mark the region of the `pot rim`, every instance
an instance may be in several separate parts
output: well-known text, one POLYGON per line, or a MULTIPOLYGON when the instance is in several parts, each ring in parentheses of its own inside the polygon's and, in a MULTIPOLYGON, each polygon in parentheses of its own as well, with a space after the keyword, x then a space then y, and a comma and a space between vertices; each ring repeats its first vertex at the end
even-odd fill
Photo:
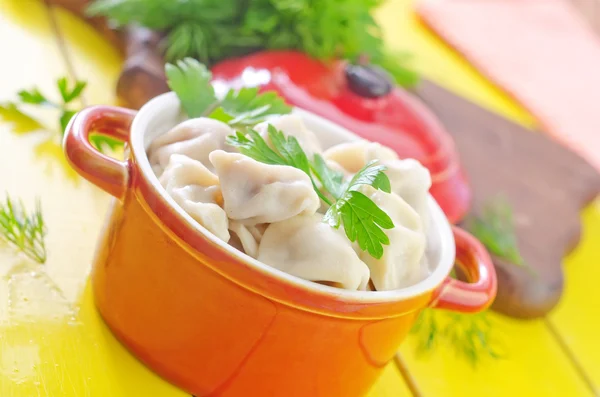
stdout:
MULTIPOLYGON (((428 207, 432 221, 431 225, 439 236, 439 260, 433 272, 423 280, 411 286, 396 290, 376 291, 354 291, 324 285, 297 277, 263 263, 239 251, 212 234, 189 215, 168 195, 151 168, 146 151, 144 139, 152 123, 165 111, 181 114, 181 108, 179 100, 174 92, 168 92, 152 99, 141 108, 133 120, 129 141, 135 164, 139 169, 139 177, 144 178, 156 199, 163 201, 185 222, 185 226, 194 233, 201 236, 229 256, 242 262, 260 274, 269 278, 321 296, 344 302, 358 304, 388 303, 406 300, 420 296, 441 286, 453 267, 455 258, 455 244, 451 227, 443 212, 433 197, 428 194, 428 207)), ((304 120, 325 130, 333 130, 338 134, 351 140, 362 139, 339 125, 307 111, 296 107, 293 112, 301 116, 304 120)), ((156 217, 160 220, 160 216, 155 213, 156 217)))

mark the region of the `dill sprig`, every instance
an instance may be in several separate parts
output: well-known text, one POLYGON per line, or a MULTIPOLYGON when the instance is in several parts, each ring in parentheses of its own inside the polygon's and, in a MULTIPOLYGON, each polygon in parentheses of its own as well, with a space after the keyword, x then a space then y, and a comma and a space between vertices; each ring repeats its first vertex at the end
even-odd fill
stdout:
POLYGON ((519 251, 515 230, 514 223, 513 209, 505 198, 501 197, 496 197, 485 205, 482 210, 480 215, 473 215, 466 221, 466 226, 470 233, 475 237, 494 255, 516 265, 524 266, 525 262, 519 251))
POLYGON ((42 213, 40 201, 36 199, 35 210, 29 214, 21 200, 14 200, 7 194, 5 202, 0 204, 0 237, 13 245, 16 249, 35 261, 41 264, 45 263, 47 258, 44 238, 46 234, 46 228, 42 213))
POLYGON ((485 357, 496 359, 501 358, 494 335, 494 326, 487 313, 466 314, 432 309, 426 309, 421 312, 411 332, 417 339, 416 351, 421 355, 432 351, 441 345, 448 345, 453 349, 457 357, 464 358, 474 367, 485 357))
MULTIPOLYGON (((417 350, 421 352, 432 351, 438 344, 447 343, 453 347, 458 355, 467 359, 471 364, 476 365, 484 355, 493 358, 502 357, 493 346, 493 325, 489 319, 487 312, 468 314, 448 312, 431 309, 425 309, 420 315, 411 332, 418 338, 417 350)), ((499 196, 489 201, 483 208, 480 214, 471 216, 466 223, 467 229, 495 256, 520 266, 527 266, 519 250, 514 224, 513 209, 505 198, 499 196)))

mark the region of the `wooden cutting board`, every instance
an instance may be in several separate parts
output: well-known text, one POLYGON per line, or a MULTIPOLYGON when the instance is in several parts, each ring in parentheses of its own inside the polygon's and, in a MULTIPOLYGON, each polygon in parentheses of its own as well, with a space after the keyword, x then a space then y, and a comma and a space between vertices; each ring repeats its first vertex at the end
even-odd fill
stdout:
POLYGON ((534 318, 545 314, 559 301, 563 286, 562 258, 578 243, 580 231, 580 210, 600 193, 600 175, 589 164, 569 150, 554 141, 546 134, 528 130, 459 97, 429 82, 424 82, 417 90, 418 94, 441 120, 454 138, 474 194, 473 211, 481 211, 482 207, 500 194, 505 197, 513 209, 517 235, 522 256, 531 270, 504 262, 498 258, 494 258, 499 281, 498 295, 492 309, 511 316, 523 318, 534 318))

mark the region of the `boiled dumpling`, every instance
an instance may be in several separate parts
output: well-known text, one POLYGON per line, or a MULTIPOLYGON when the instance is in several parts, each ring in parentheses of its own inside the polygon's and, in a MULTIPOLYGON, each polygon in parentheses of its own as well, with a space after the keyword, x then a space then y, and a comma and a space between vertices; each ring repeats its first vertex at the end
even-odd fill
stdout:
POLYGON ((381 162, 387 167, 386 173, 390 180, 392 192, 398 195, 402 198, 418 213, 422 220, 424 226, 426 230, 429 222, 427 202, 428 193, 432 183, 431 177, 429 171, 419 161, 412 159, 406 159, 404 160, 394 160, 381 162))
POLYGON ((228 230, 228 221, 225 211, 218 205, 222 200, 218 177, 213 174, 200 162, 180 154, 173 154, 164 172, 160 178, 161 183, 169 195, 195 220, 226 243, 230 237, 228 230))
POLYGON ((398 289, 415 284, 423 278, 425 270, 422 265, 426 244, 426 237, 424 233, 422 221, 416 211, 400 197, 394 194, 390 194, 370 188, 362 189, 376 204, 390 216, 394 223, 394 228, 384 231, 391 243, 385 246, 383 256, 379 259, 374 258, 366 252, 359 251, 359 257, 369 266, 372 282, 378 291, 398 289))
POLYGON ((209 153, 218 149, 232 150, 225 142, 227 136, 234 133, 232 129, 226 124, 217 120, 206 118, 193 118, 185 121, 175 126, 165 134, 160 136, 153 141, 149 148, 148 153, 150 163, 155 173, 160 176, 169 161, 170 156, 175 153, 186 155, 191 158, 199 161, 210 170, 212 166, 209 160, 209 153))
POLYGON ((391 149, 378 143, 365 140, 358 140, 356 141, 342 143, 331 147, 324 152, 324 157, 328 160, 334 161, 349 172, 354 173, 358 172, 366 163, 372 160, 376 160, 385 161, 398 159, 397 154, 391 149))
POLYGON ((258 245, 261 241, 267 225, 255 225, 247 226, 238 222, 232 221, 229 224, 230 231, 234 233, 236 237, 236 242, 240 242, 237 248, 253 258, 257 258, 258 245))
POLYGON ((326 283, 352 290, 365 290, 369 280, 369 268, 362 262, 341 230, 337 230, 322 222, 322 216, 317 215, 302 215, 280 222, 269 225, 264 234, 258 250, 258 260, 266 264, 290 274, 308 280, 326 283))
POLYGON ((312 214, 316 212, 320 204, 319 198, 314 190, 310 179, 307 174, 298 169, 288 166, 272 165, 261 163, 239 153, 229 153, 218 150, 210 153, 210 160, 214 166, 220 181, 224 202, 224 208, 229 218, 247 225, 278 222, 292 217, 299 214, 312 214))
POLYGON ((319 141, 315 134, 306 127, 300 116, 291 114, 287 115, 283 115, 278 117, 256 125, 254 129, 264 138, 267 143, 271 146, 270 140, 268 134, 268 125, 271 124, 278 130, 282 131, 285 136, 294 136, 309 158, 312 159, 314 154, 321 152, 321 146, 319 141))

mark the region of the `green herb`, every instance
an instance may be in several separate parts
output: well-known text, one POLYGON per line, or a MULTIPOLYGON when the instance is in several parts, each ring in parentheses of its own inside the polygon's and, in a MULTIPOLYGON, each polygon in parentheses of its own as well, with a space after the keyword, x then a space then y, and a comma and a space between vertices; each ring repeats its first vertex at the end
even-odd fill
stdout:
POLYGON ((211 81, 212 75, 204 65, 193 59, 187 58, 177 62, 176 65, 167 63, 165 67, 165 71, 167 78, 167 82, 172 91, 176 93, 182 105, 188 116, 192 118, 201 116, 210 113, 210 111, 218 102, 211 81))
POLYGON ((45 263, 46 259, 46 251, 44 239, 46 234, 46 230, 39 200, 36 203, 35 209, 33 213, 29 214, 21 201, 14 201, 7 194, 5 203, 0 203, 0 237, 13 245, 18 250, 39 263, 45 263))
POLYGON ((413 86, 419 81, 418 74, 402 65, 406 60, 405 56, 390 53, 385 50, 381 30, 372 16, 373 11, 381 4, 382 0, 280 0, 181 0, 175 1, 153 0, 96 0, 88 9, 89 15, 104 15, 117 25, 137 24, 166 33, 164 44, 166 60, 173 61, 187 57, 196 58, 206 64, 212 64, 225 59, 243 55, 262 49, 286 49, 303 51, 312 57, 322 60, 328 60, 338 57, 354 62, 367 58, 371 63, 381 66, 393 75, 397 83, 406 86, 413 86))
POLYGON ((509 203, 504 198, 496 198, 488 203, 483 209, 480 216, 473 216, 467 222, 467 229, 478 239, 482 242, 491 253, 497 256, 517 265, 526 265, 519 251, 514 226, 513 212, 509 203))
MULTIPOLYGON (((10 103, 0 106, 0 114, 4 119, 6 115, 11 115, 7 120, 12 121, 10 117, 17 117, 21 120, 30 120, 28 124, 40 128, 44 126, 20 108, 26 105, 55 109, 59 115, 58 122, 61 138, 73 116, 77 113, 78 109, 73 107, 73 102, 80 98, 86 86, 86 82, 78 81, 74 82, 71 86, 65 76, 57 80, 56 85, 60 100, 52 100, 35 87, 28 90, 22 90, 17 93, 19 99, 19 103, 10 103)), ((90 140, 100 151, 106 147, 113 150, 120 146, 120 142, 109 137, 98 135, 91 135, 90 140)))
POLYGON ((60 111, 59 123, 62 131, 65 130, 71 118, 76 112, 68 107, 69 104, 80 96, 86 85, 86 82, 76 81, 72 89, 69 86, 67 79, 64 77, 57 80, 57 87, 61 96, 62 102, 55 102, 50 100, 35 87, 30 90, 22 90, 17 93, 22 103, 50 107, 60 111))
POLYGON ((223 121, 234 127, 241 128, 257 124, 272 115, 289 114, 291 109, 275 92, 258 93, 258 88, 243 88, 237 91, 232 89, 228 91, 222 100, 217 99, 214 89, 210 83, 212 75, 203 64, 192 58, 186 58, 173 64, 166 64, 165 71, 169 87, 176 93, 186 114, 190 117, 206 116, 223 121))
POLYGON ((503 357, 499 345, 494 338, 494 324, 490 319, 487 312, 472 314, 464 314, 432 309, 425 309, 420 314, 411 332, 417 339, 416 349, 419 354, 430 353, 439 346, 446 345, 452 348, 457 356, 466 359, 471 365, 475 366, 485 357, 496 359, 503 357))
POLYGON ((258 93, 259 88, 242 88, 237 91, 230 90, 220 104, 221 108, 230 119, 225 121, 232 125, 245 126, 250 126, 255 125, 271 115, 278 115, 290 113, 291 109, 275 92, 266 92, 262 94, 258 93))
MULTIPOLYGON (((375 258, 380 259, 383 254, 383 245, 389 245, 389 239, 382 229, 392 229, 394 225, 390 217, 369 198, 357 190, 364 185, 371 186, 387 193, 391 192, 390 181, 385 173, 386 167, 378 164, 376 160, 367 164, 355 174, 340 196, 336 196, 340 189, 336 187, 331 193, 338 200, 329 208, 324 217, 324 222, 337 229, 342 221, 345 232, 351 242, 357 241, 361 250, 366 251, 375 258)), ((339 179, 337 175, 327 182, 329 186, 339 179)), ((326 179, 323 175, 319 175, 320 180, 326 179)), ((325 175, 333 175, 330 171, 325 175)), ((319 167, 323 166, 322 162, 319 167)))
POLYGON ((369 198, 357 190, 362 186, 367 185, 390 192, 390 182, 384 172, 386 168, 373 162, 369 163, 354 176, 350 182, 346 184, 336 171, 329 169, 320 156, 315 156, 315 161, 311 164, 295 137, 285 137, 282 132, 269 125, 268 134, 273 147, 272 149, 257 132, 252 130, 247 131, 250 139, 240 132, 233 136, 228 137, 227 143, 239 148, 240 152, 260 162, 291 166, 304 171, 311 179, 314 188, 320 198, 330 206, 322 221, 337 229, 343 224, 346 235, 350 241, 357 242, 362 251, 367 251, 372 256, 378 259, 383 256, 383 245, 389 245, 389 239, 382 229, 392 229, 394 225, 390 217, 369 198), (336 200, 332 202, 325 194, 329 194, 336 200), (317 181, 321 183, 324 191, 318 188, 317 181))

